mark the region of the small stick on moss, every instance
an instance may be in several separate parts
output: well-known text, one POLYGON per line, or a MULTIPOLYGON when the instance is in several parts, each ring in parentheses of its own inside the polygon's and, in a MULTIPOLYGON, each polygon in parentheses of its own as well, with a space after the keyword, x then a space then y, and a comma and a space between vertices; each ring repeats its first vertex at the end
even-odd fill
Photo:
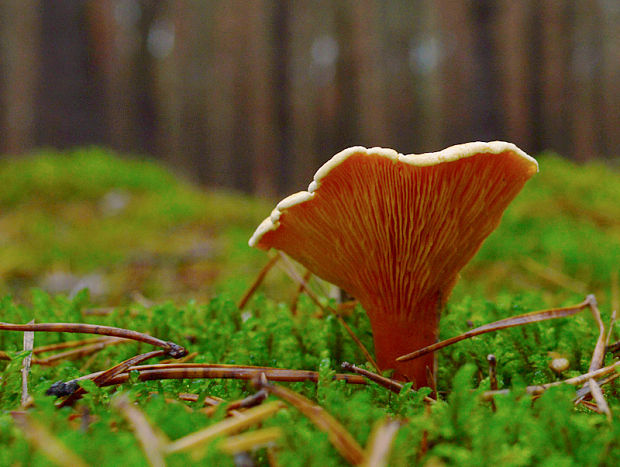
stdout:
POLYGON ((285 266, 285 270, 291 278, 301 286, 302 286, 307 294, 324 312, 328 312, 334 315, 339 322, 345 329, 349 335, 360 349, 367 360, 377 372, 380 372, 379 366, 364 345, 357 337, 353 331, 338 312, 329 306, 324 306, 314 292, 310 289, 305 281, 298 275, 290 261, 282 252, 278 252, 278 255, 282 258, 282 262, 285 266))
POLYGON ((363 376, 385 388, 393 392, 399 394, 403 387, 403 384, 391 379, 364 369, 357 366, 348 362, 343 362, 340 367, 344 370, 353 372, 363 376))
MULTIPOLYGON (((105 386, 108 381, 129 368, 148 359, 164 355, 164 350, 156 350, 143 354, 137 355, 118 364, 113 367, 98 374, 91 380, 98 386, 105 386)), ((79 387, 65 399, 57 405, 60 408, 72 405, 86 392, 82 387, 79 387)))
MULTIPOLYGON (((526 387, 526 393, 533 395, 539 395, 546 391, 547 389, 565 384, 574 385, 582 385, 592 378, 596 379, 602 376, 615 372, 620 366, 620 360, 611 365, 579 376, 560 381, 539 385, 535 385, 526 387)), ((481 396, 483 400, 487 400, 496 395, 507 394, 510 392, 507 388, 502 390, 490 391, 484 392, 481 396)))
MULTIPOLYGON (((404 385, 397 381, 369 371, 347 362, 343 362, 341 366, 344 370, 351 371, 363 376, 376 383, 397 394, 401 392, 404 385)), ((436 403, 436 399, 425 395, 423 401, 431 404, 436 403)))
MULTIPOLYGON (((584 403, 585 399, 590 393, 590 389, 589 385, 585 385, 577 391, 577 395, 574 399, 574 403, 576 404, 579 402, 584 403)), ((601 387, 612 382, 620 377, 620 372, 615 372, 615 373, 599 381, 596 383, 601 387)))
MULTIPOLYGON (((497 376, 497 362, 496 357, 492 354, 487 355, 487 361, 489 365, 489 375, 490 387, 492 391, 496 391, 498 389, 497 376)), ((492 397, 491 400, 492 411, 495 412, 496 408, 495 400, 492 397)))
POLYGON ((448 346, 466 339, 490 332, 506 329, 512 327, 553 319, 567 317, 578 313, 586 308, 591 307, 592 302, 596 303, 595 295, 588 295, 582 303, 570 307, 556 308, 528 313, 496 321, 471 330, 459 335, 423 348, 397 358, 396 361, 406 361, 415 359, 448 346))
MULTIPOLYGON (((590 306, 592 314, 595 319, 599 329, 599 334, 593 353, 588 371, 591 372, 600 369, 603 365, 606 349, 605 343, 606 341, 606 330, 603 322, 595 299, 593 297, 590 306)), ((584 384, 592 389, 592 386, 588 381, 584 384)), ((590 393, 594 396, 594 393, 591 389, 590 393)), ((578 399, 576 403, 577 404, 582 401, 578 399)), ((602 399, 602 392, 600 396, 602 399)))
MULTIPOLYGON (((142 381, 164 379, 229 379, 252 380, 262 373, 266 374, 268 378, 275 381, 290 382, 318 382, 318 372, 305 370, 294 370, 277 368, 225 365, 190 364, 172 364, 168 365, 145 365, 130 367, 123 373, 118 374, 101 384, 103 386, 121 384, 128 380, 130 371, 139 371, 138 380, 142 381)), ((362 376, 351 374, 337 374, 333 377, 337 380, 343 380, 349 384, 366 384, 366 380, 362 376)), ((92 379, 101 373, 96 373, 76 379, 78 381, 84 379, 92 379)))
POLYGON ((612 416, 611 411, 604 396, 600 386, 598 384, 592 377, 588 381, 589 388, 595 402, 599 410, 606 415, 608 421, 611 422, 612 420, 612 416))
POLYGON ((599 334, 592 357, 590 366, 589 367, 589 372, 595 371, 603 366, 603 364, 605 353, 606 330, 599 311, 596 300, 593 295, 590 295, 590 308, 593 316, 598 324, 599 330, 599 334))
POLYGON ((239 414, 238 410, 254 407, 259 405, 269 396, 265 390, 260 390, 255 393, 245 398, 229 402, 223 401, 218 401, 214 404, 209 404, 209 406, 201 409, 201 412, 210 415, 215 412, 217 406, 223 403, 226 404, 226 411, 230 414, 239 414))
POLYGON ((238 309, 241 310, 244 308, 250 299, 254 294, 263 281, 267 274, 273 267, 280 257, 276 255, 271 258, 259 272, 256 277, 254 281, 245 293, 238 303, 238 309))
POLYGON ((16 324, 0 322, 0 330, 15 331, 54 332, 62 332, 92 334, 104 335, 129 339, 142 342, 163 348, 169 355, 175 358, 184 357, 187 353, 186 349, 173 342, 167 342, 149 335, 135 331, 121 328, 81 323, 49 323, 27 324, 16 324))
POLYGON ((328 412, 320 406, 314 403, 305 397, 291 390, 278 385, 274 385, 269 382, 263 373, 261 377, 255 380, 255 385, 260 388, 265 389, 270 393, 279 398, 285 401, 297 409, 315 424, 318 428, 327 433, 329 440, 337 451, 352 465, 359 465, 366 461, 366 456, 361 447, 349 432, 328 412))
MULTIPOLYGON (((300 297, 305 288, 303 284, 299 284, 291 302, 291 314, 296 315, 299 297, 300 297)), ((307 269, 303 276, 304 284, 307 284, 313 274, 307 269)))
POLYGON ((109 346, 116 345, 123 343, 132 342, 128 340, 115 338, 104 338, 98 342, 86 345, 63 352, 58 353, 42 359, 34 359, 33 363, 38 365, 47 366, 55 365, 56 364, 63 360, 67 360, 79 358, 92 354, 104 349, 109 346))
POLYGON ((102 342, 109 342, 118 340, 120 342, 124 342, 128 340, 120 338, 104 336, 102 337, 97 337, 63 342, 47 345, 37 347, 33 349, 33 354, 36 355, 44 353, 68 349, 94 344, 102 342))
POLYGON ((394 439, 403 422, 387 417, 375 424, 365 449, 366 453, 366 461, 364 465, 370 467, 382 467, 388 465, 389 457, 394 439))
MULTIPOLYGON (((28 379, 30 372, 32 361, 32 351, 34 347, 34 332, 25 331, 23 338, 23 343, 24 351, 31 352, 22 360, 22 383, 21 406, 24 407, 28 406, 31 400, 28 391, 28 379)), ((30 324, 34 323, 33 319, 30 324)))

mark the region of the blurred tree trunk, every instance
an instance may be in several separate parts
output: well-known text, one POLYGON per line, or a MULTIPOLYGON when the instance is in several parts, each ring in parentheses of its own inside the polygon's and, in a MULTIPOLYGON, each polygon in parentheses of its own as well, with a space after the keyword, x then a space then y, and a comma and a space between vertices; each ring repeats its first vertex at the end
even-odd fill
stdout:
POLYGON ((92 59, 96 67, 101 71, 103 84, 103 110, 104 117, 100 122, 104 129, 107 143, 117 150, 126 151, 139 151, 141 147, 137 140, 134 126, 137 117, 132 97, 133 91, 131 80, 133 73, 133 52, 138 45, 138 40, 135 22, 139 11, 137 3, 134 7, 135 11, 130 10, 126 11, 119 10, 119 2, 114 0, 101 0, 93 2, 88 2, 88 23, 92 46, 92 59))
POLYGON ((583 0, 574 4, 573 24, 574 28, 572 51, 572 59, 573 67, 571 92, 574 96, 571 100, 573 107, 571 113, 572 117, 572 131, 574 135, 574 150, 576 159, 582 161, 588 160, 599 156, 598 144, 599 138, 599 105, 598 91, 600 87, 600 70, 602 65, 600 44, 598 40, 601 26, 600 21, 600 12, 596 0, 583 0))
POLYGON ((384 87, 386 80, 380 61, 380 7, 375 0, 358 0, 352 2, 351 7, 352 25, 351 50, 357 81, 354 88, 357 95, 357 101, 359 116, 359 139, 351 144, 370 147, 377 146, 392 147, 387 128, 384 87))
POLYGON ((331 149, 330 153, 334 153, 349 146, 355 145, 360 139, 360 98, 358 85, 360 77, 360 57, 355 53, 358 49, 354 32, 354 24, 355 20, 352 10, 352 2, 346 0, 334 3, 334 22, 336 38, 339 50, 339 54, 336 66, 335 84, 336 88, 336 108, 335 118, 331 140, 328 144, 331 149))
POLYGON ((36 110, 36 89, 38 85, 39 67, 39 2, 35 0, 8 0, 0 3, 0 75, 2 79, 0 86, 0 128, 2 128, 1 151, 14 154, 22 153, 32 148, 34 142, 36 110))
POLYGON ((37 144, 53 144, 63 148, 78 144, 96 144, 105 142, 105 127, 100 123, 103 119, 104 97, 102 76, 91 56, 92 37, 88 32, 88 11, 86 3, 75 0, 68 0, 61 2, 42 2, 40 9, 41 27, 40 84, 37 99, 37 144))
POLYGON ((474 41, 475 32, 474 27, 469 17, 469 13, 466 2, 456 2, 449 0, 438 0, 436 3, 439 15, 439 24, 445 51, 440 65, 442 80, 442 90, 441 113, 444 120, 442 136, 444 146, 469 141, 472 136, 471 124, 473 109, 471 103, 471 95, 474 84, 475 68, 473 59, 475 46, 474 41))
MULTIPOLYGON (((288 93, 286 75, 288 65, 286 49, 279 52, 273 49, 272 39, 274 35, 273 22, 277 20, 276 27, 281 26, 283 30, 275 30, 283 39, 288 41, 286 12, 273 11, 267 0, 245 0, 244 44, 242 66, 245 71, 237 74, 243 80, 238 88, 243 89, 242 99, 238 104, 237 140, 247 140, 247 172, 238 171, 236 188, 266 196, 275 194, 275 172, 278 158, 276 141, 278 122, 287 127, 288 119, 281 116, 276 120, 276 95, 283 94, 279 97, 281 106, 286 106, 288 93), (284 70, 274 71, 274 66, 284 66, 284 70), (247 115, 248 125, 243 125, 243 115, 247 115), (283 17, 275 17, 279 12, 283 17), (271 84, 276 83, 278 88, 271 84)), ((278 112, 284 110, 278 107, 278 112)))
POLYGON ((613 2, 606 3, 601 4, 601 16, 602 26, 601 31, 603 39, 602 51, 603 57, 601 80, 601 93, 604 97, 601 103, 600 113, 602 122, 604 149, 603 153, 606 157, 620 159, 620 29, 620 4, 613 2))
POLYGON ((500 106, 500 65, 496 48, 496 37, 494 30, 499 10, 495 0, 471 0, 469 11, 474 32, 473 53, 472 59, 474 64, 474 81, 471 89, 470 110, 472 129, 471 136, 467 139, 487 141, 499 139, 503 132, 503 121, 500 106))
POLYGON ((565 154, 571 153, 572 140, 569 127, 570 111, 569 77, 570 71, 570 50, 568 38, 570 37, 570 18, 566 2, 548 0, 543 2, 535 3, 533 31, 536 37, 540 37, 540 57, 538 63, 537 92, 540 112, 536 115, 537 129, 536 136, 538 140, 536 150, 553 149, 565 154))
POLYGON ((529 59, 531 52, 531 24, 530 19, 532 15, 531 0, 516 2, 509 0, 502 0, 498 6, 498 13, 496 29, 494 36, 498 44, 498 57, 502 57, 503 66, 499 67, 501 88, 501 97, 498 101, 502 108, 501 117, 504 122, 506 139, 529 151, 534 149, 532 135, 532 82, 526 78, 532 76, 533 65, 529 59))

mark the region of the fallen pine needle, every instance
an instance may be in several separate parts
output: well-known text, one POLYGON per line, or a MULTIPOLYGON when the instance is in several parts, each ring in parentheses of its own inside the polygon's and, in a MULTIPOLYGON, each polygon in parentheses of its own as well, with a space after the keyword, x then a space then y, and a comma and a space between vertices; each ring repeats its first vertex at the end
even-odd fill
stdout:
MULTIPOLYGON (((137 355, 120 363, 109 369, 97 374, 92 380, 97 386, 105 386, 108 381, 129 368, 137 364, 154 357, 161 356, 164 354, 164 350, 156 350, 143 354, 137 355)), ((80 399, 82 395, 86 392, 84 388, 79 387, 64 400, 58 404, 59 408, 72 405, 76 401, 80 399)))
POLYGON ((512 317, 489 323, 466 332, 462 334, 428 346, 397 358, 396 361, 406 361, 415 359, 463 340, 487 333, 514 327, 547 320, 566 317, 576 314, 588 307, 592 307, 592 304, 596 305, 596 301, 593 295, 588 295, 582 303, 569 307, 557 308, 533 312, 512 317))
POLYGON ((151 466, 156 467, 163 467, 166 465, 163 453, 165 445, 169 442, 166 436, 150 423, 143 412, 131 403, 124 393, 114 398, 111 405, 128 421, 140 444, 151 466))
POLYGON ((382 467, 388 465, 389 456, 391 451, 393 441, 397 433, 401 426, 401 421, 389 418, 385 418, 375 425, 369 439, 366 448, 366 461, 363 465, 370 467, 382 467))
POLYGON ((218 445, 219 449, 229 454, 233 455, 242 452, 246 452, 258 449, 272 444, 282 437, 283 433, 281 429, 277 427, 270 427, 241 434, 229 437, 221 441, 218 445))
POLYGON ((256 278, 240 300, 238 304, 239 310, 242 310, 246 305, 257 289, 263 281, 268 272, 271 270, 280 257, 276 255, 271 258, 259 272, 256 278))
MULTIPOLYGON (((579 376, 560 381, 539 385, 535 385, 526 387, 526 393, 533 395, 539 395, 546 391, 547 389, 565 384, 572 385, 582 385, 592 378, 598 378, 602 376, 607 375, 616 371, 620 368, 620 360, 611 365, 579 376)), ((496 395, 507 394, 510 392, 507 388, 502 390, 488 391, 484 392, 481 396, 483 400, 489 400, 496 395)))
POLYGON ((257 383, 258 387, 266 389, 268 392, 292 405, 309 419, 321 430, 327 433, 329 440, 337 451, 352 465, 361 465, 366 459, 365 454, 361 447, 349 432, 328 412, 320 406, 314 403, 305 397, 291 390, 278 385, 269 384, 264 374, 257 383))
POLYGON ((51 356, 33 360, 33 364, 48 366, 54 365, 63 360, 77 359, 95 353, 104 349, 109 346, 116 345, 123 343, 132 342, 126 339, 110 338, 105 338, 96 342, 79 347, 73 348, 64 352, 60 352, 51 356))
POLYGON ((592 378, 588 380, 588 382, 592 396, 599 410, 606 415, 608 421, 611 422, 612 420, 612 416, 611 411, 608 404, 598 383, 592 378))
MULTIPOLYGON (((319 376, 317 371, 287 369, 267 367, 208 364, 187 363, 183 364, 169 364, 139 365, 126 368, 123 373, 116 374, 100 385, 106 386, 124 383, 128 380, 130 371, 139 371, 138 380, 143 381, 162 379, 196 379, 203 378, 252 380, 264 373, 268 379, 285 382, 318 382, 319 376)), ((349 384, 366 384, 365 378, 355 374, 335 374, 334 379, 344 381, 349 384)), ((77 378, 75 381, 87 379, 93 380, 103 373, 98 372, 77 378)))
POLYGON ((124 338, 142 342, 163 348, 171 357, 178 358, 185 356, 187 352, 184 348, 173 342, 167 342, 149 335, 135 331, 126 329, 107 326, 79 323, 47 323, 25 324, 17 324, 0 322, 0 330, 15 331, 50 332, 62 332, 75 333, 96 334, 124 338))
POLYGON ((12 412, 12 416, 16 424, 22 431, 31 444, 39 450, 52 462, 61 466, 84 467, 88 465, 76 454, 69 449, 46 428, 41 424, 32 419, 28 414, 21 412, 12 412))
POLYGON ((342 369, 356 373, 363 376, 385 388, 393 392, 399 394, 403 387, 403 384, 399 382, 375 373, 369 371, 352 364, 348 362, 344 362, 340 365, 342 369))
POLYGON ((275 401, 251 408, 243 412, 240 416, 225 419, 206 428, 190 434, 169 444, 165 449, 168 454, 197 448, 219 436, 222 436, 237 432, 254 425, 271 416, 284 407, 281 402, 275 401))

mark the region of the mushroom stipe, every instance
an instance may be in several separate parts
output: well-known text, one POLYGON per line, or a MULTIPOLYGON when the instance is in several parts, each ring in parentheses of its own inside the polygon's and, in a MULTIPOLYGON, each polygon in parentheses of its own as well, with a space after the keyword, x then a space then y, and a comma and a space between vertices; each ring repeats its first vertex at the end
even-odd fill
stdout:
POLYGON ((432 354, 407 362, 396 362, 397 357, 436 342, 440 312, 457 280, 459 272, 476 253, 485 239, 499 224, 504 210, 538 168, 537 162, 511 143, 495 141, 488 143, 476 142, 453 146, 436 153, 402 155, 391 149, 353 147, 338 153, 317 171, 308 189, 285 198, 259 226, 249 241, 249 245, 264 249, 275 248, 286 253, 318 276, 340 287, 359 300, 369 316, 373 332, 376 358, 381 370, 394 369, 394 378, 414 382, 417 387, 432 385, 430 374, 434 373, 434 358, 432 354))

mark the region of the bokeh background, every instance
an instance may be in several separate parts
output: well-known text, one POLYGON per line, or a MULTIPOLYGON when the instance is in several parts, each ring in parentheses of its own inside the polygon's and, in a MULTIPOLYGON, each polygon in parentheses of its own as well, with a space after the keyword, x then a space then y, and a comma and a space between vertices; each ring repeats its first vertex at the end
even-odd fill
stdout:
POLYGON ((616 161, 620 152, 620 5, 617 0, 395 0, 287 1, 265 0, 3 0, 0 4, 0 153, 15 156, 39 147, 63 148, 96 144, 125 153, 153 155, 196 182, 263 195, 281 194, 304 187, 318 166, 336 152, 350 145, 389 146, 404 153, 434 151, 452 144, 475 140, 508 139, 533 155, 549 150, 578 161, 600 158, 616 161))

